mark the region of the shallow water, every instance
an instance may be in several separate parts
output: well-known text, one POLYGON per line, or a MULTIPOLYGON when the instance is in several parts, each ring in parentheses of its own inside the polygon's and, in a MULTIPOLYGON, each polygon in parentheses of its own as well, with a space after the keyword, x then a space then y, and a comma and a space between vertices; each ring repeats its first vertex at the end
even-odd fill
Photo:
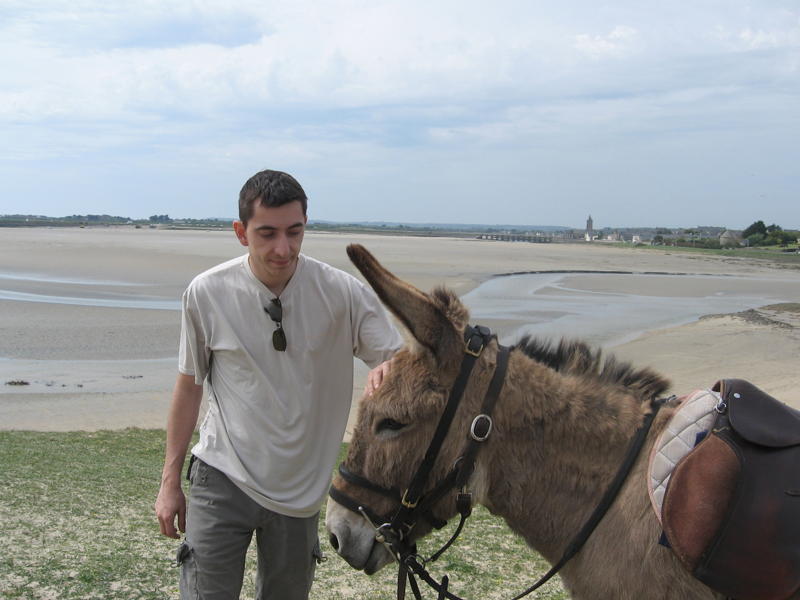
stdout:
MULTIPOLYGON (((761 279, 753 277, 600 273, 547 273, 493 278, 462 297, 471 312, 471 323, 489 326, 506 345, 526 334, 549 338, 578 337, 595 346, 611 347, 636 338, 644 332, 694 321, 703 315, 736 312, 778 302, 798 301, 800 297, 800 277, 761 279)), ((164 357, 156 359, 135 359, 138 345, 131 340, 88 360, 73 360, 85 354, 85 345, 96 339, 84 331, 76 336, 68 356, 51 360, 0 359, 0 381, 23 380, 30 383, 24 386, 0 385, 0 395, 19 397, 34 394, 108 392, 151 392, 169 389, 175 377, 178 315, 171 333, 159 342, 160 337, 149 338, 146 328, 138 342, 146 351, 144 355, 164 357)), ((120 281, 106 281, 27 274, 13 277, 0 273, 0 299, 29 303, 50 303, 90 307, 178 311, 181 290, 178 284, 168 287, 120 281)), ((109 318, 107 312, 90 312, 81 321, 105 331, 101 317, 109 318)), ((355 381, 364 382, 368 368, 355 359, 355 381)), ((68 327, 46 335, 74 335, 73 330, 68 327)), ((139 315, 143 324, 153 318, 139 315)), ((144 327, 133 320, 137 331, 144 327)), ((161 313, 160 320, 168 317, 168 313, 161 313)))
POLYGON ((0 300, 6 300, 30 302, 113 308, 135 309, 180 310, 181 306, 180 301, 161 298, 150 298, 144 299, 140 297, 104 298, 62 296, 17 292, 6 290, 0 290, 0 300))
POLYGON ((0 286, 6 282, 38 282, 52 284, 86 285, 93 286, 131 286, 144 285, 124 281, 110 280, 101 280, 75 277, 67 278, 39 273, 27 272, 14 272, 0 271, 0 286))
MULTIPOLYGON (((512 343, 524 335, 558 338, 579 337, 593 345, 612 346, 627 342, 647 331, 688 323, 708 314, 731 313, 779 302, 797 301, 800 296, 800 282, 797 278, 761 279, 750 277, 707 275, 554 272, 496 277, 484 283, 461 298, 471 311, 472 322, 488 325, 499 334, 502 342, 512 343)), ((180 290, 176 289, 171 297, 149 293, 156 290, 143 283, 52 277, 40 274, 0 272, 0 300, 128 309, 180 310, 180 290)))
POLYGON ((800 280, 793 278, 767 280, 745 277, 702 275, 670 275, 603 273, 548 273, 493 278, 461 298, 470 309, 473 323, 484 323, 497 331, 502 343, 512 343, 524 335, 553 338, 578 337, 594 345, 609 347, 625 343, 648 331, 684 324, 709 314, 733 313, 774 303, 796 301, 800 295, 800 280))
POLYGON ((180 310, 179 291, 175 296, 167 297, 146 293, 146 290, 154 287, 147 284, 115 280, 102 280, 73 277, 68 278, 38 273, 16 273, 0 271, 0 300, 111 308, 167 310, 180 310), (111 288, 110 292, 102 288, 111 288))

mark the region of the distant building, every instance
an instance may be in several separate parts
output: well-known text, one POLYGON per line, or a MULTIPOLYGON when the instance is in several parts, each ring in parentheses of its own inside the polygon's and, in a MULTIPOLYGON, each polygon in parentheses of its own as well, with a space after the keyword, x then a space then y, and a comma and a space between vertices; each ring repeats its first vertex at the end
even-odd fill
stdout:
POLYGON ((589 214, 586 224, 585 241, 591 241, 594 239, 593 220, 589 214))
POLYGON ((737 247, 742 245, 743 240, 741 231, 726 230, 719 235, 719 242, 722 247, 737 247))

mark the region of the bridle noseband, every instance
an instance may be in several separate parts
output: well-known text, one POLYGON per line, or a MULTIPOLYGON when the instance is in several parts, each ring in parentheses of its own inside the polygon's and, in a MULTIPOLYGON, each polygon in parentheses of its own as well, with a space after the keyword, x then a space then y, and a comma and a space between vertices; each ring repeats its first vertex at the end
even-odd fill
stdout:
MULTIPOLYGON (((510 351, 508 347, 498 345, 495 370, 484 398, 480 413, 473 419, 464 449, 446 476, 426 492, 429 477, 454 417, 474 365, 486 346, 495 338, 487 327, 467 326, 464 333, 465 347, 460 369, 423 460, 405 491, 380 486, 351 471, 342 463, 338 469, 340 476, 349 483, 394 500, 400 505, 391 516, 381 515, 331 485, 329 495, 337 503, 366 519, 375 532, 377 541, 383 544, 399 564, 397 598, 401 600, 405 597, 406 581, 410 584, 415 598, 422 600, 415 574, 437 592, 439 600, 465 600, 448 591, 448 576, 437 582, 424 567, 438 558, 455 542, 472 510, 472 495, 467 490, 467 484, 474 470, 477 453, 492 432, 493 424, 491 415, 503 385, 510 351), (436 529, 444 527, 447 522, 432 515, 432 507, 453 489, 459 490, 456 503, 460 521, 453 535, 438 551, 426 559, 417 554, 416 545, 409 542, 411 531, 419 520, 424 519, 436 529)), ((635 461, 663 400, 652 400, 652 409, 637 431, 620 468, 595 510, 568 546, 561 559, 537 582, 511 600, 518 600, 533 592, 555 575, 581 548, 612 504, 635 461)))

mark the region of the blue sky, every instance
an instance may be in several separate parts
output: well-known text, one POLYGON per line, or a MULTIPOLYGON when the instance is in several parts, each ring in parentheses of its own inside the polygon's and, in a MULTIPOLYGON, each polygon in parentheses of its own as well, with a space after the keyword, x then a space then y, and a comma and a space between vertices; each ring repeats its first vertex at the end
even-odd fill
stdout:
POLYGON ((793 0, 564 1, 364 1, 96 1, 0 0, 0 213, 62 215, 100 213, 137 217, 166 213, 173 217, 234 217, 238 191, 247 177, 264 168, 287 170, 307 189, 311 219, 583 226, 590 212, 597 227, 718 225, 741 229, 758 219, 800 229, 800 4, 793 0))

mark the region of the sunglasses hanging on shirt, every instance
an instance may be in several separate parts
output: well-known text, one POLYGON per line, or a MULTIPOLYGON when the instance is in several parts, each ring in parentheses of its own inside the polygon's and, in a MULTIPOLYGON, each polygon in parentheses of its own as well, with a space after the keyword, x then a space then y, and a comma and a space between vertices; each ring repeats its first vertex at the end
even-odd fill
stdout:
POLYGON ((277 298, 273 298, 268 306, 265 306, 264 309, 272 320, 276 323, 276 329, 273 333, 272 340, 273 346, 276 351, 285 351, 287 347, 287 339, 282 324, 282 306, 280 300, 277 298))

